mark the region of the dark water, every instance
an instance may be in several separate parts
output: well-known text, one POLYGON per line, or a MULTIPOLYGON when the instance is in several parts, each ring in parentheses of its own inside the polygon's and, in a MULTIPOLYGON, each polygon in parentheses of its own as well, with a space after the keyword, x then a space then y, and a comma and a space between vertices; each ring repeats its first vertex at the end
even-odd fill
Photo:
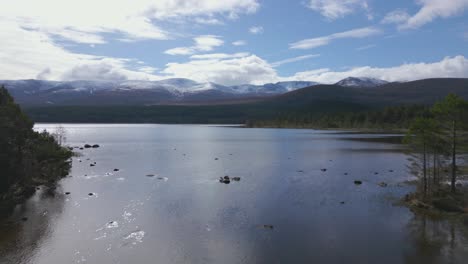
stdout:
MULTIPOLYGON (((386 135, 343 133, 307 130, 247 129, 226 127, 155 125, 65 125, 68 145, 100 144, 101 148, 82 150, 82 157, 74 158, 71 176, 62 181, 54 198, 38 192, 36 196, 15 211, 14 215, 0 223, 0 263, 60 263, 359 263, 468 263, 468 244, 463 230, 455 223, 416 216, 405 207, 394 205, 399 198, 410 191, 412 187, 401 183, 411 178, 407 173, 405 156, 393 135, 387 135, 392 140, 381 140, 386 135), (224 184, 218 182, 218 178, 225 175, 241 177, 241 181, 224 184), (385 188, 379 187, 378 183, 384 181, 390 185, 385 188), (353 180, 363 180, 362 186, 356 186, 353 180), (21 217, 28 217, 28 221, 21 221, 21 217)), ((37 129, 53 130, 57 125, 37 125, 37 129)))

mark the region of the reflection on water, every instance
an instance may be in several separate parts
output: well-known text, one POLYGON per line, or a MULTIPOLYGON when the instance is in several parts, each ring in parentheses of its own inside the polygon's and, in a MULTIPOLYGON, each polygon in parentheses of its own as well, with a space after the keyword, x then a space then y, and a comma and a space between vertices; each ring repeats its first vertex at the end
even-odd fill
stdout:
MULTIPOLYGON (((64 179, 55 197, 36 196, 0 225, 0 263, 216 263, 458 263, 466 257, 466 237, 459 225, 450 222, 423 218, 412 213, 406 207, 394 206, 395 202, 413 188, 400 183, 411 178, 406 171, 406 158, 398 144, 378 139, 389 135, 370 135, 287 129, 246 129, 223 127, 155 125, 75 125, 65 125, 70 146, 99 143, 101 148, 82 150, 82 156, 74 158, 71 177, 64 179), (226 175, 240 177, 241 181, 224 184, 217 179, 226 175), (358 179, 364 183, 358 186, 353 183, 358 179), (388 187, 379 187, 380 182, 388 183, 388 187), (22 222, 21 217, 28 217, 28 221, 22 222)), ((38 129, 53 129, 56 125, 39 125, 38 129)))
POLYGON ((447 220, 430 217, 425 215, 415 214, 407 226, 408 234, 408 250, 405 256, 405 263, 465 263, 468 259, 468 250, 466 247, 468 243, 467 229, 458 222, 454 220, 447 220))
POLYGON ((59 216, 63 208, 65 197, 62 195, 56 195, 52 196, 40 189, 33 197, 23 204, 19 206, 9 215, 2 215, 0 218, 0 263, 33 263, 34 256, 38 253, 45 240, 49 239, 53 234, 53 219, 59 216))

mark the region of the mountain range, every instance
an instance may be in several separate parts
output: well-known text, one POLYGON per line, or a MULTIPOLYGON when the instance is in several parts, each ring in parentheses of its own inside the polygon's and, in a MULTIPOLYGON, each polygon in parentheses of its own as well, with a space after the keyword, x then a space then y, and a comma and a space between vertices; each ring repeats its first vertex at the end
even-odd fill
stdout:
MULTIPOLYGON (((239 102, 246 102, 259 100, 269 97, 283 94, 307 87, 319 85, 319 83, 306 81, 292 81, 272 83, 261 85, 254 85, 250 84, 231 86, 225 86, 210 82, 202 83, 187 79, 174 78, 157 81, 56 81, 34 80, 10 80, 0 81, 10 92, 21 105, 30 106, 63 105, 151 105, 174 104, 216 104, 239 102)), ((349 77, 335 84, 339 86, 359 88, 377 87, 387 83, 381 80, 366 78, 355 78, 349 77)))
MULTIPOLYGON (((199 94, 205 102, 199 101, 193 105, 185 100, 182 104, 169 103, 153 104, 92 104, 80 105, 75 103, 66 105, 52 104, 36 106, 26 106, 27 113, 36 121, 43 122, 63 122, 134 123, 244 123, 248 120, 269 120, 281 118, 304 118, 319 117, 325 114, 374 111, 391 106, 419 106, 430 105, 442 99, 450 93, 456 94, 468 100, 468 79, 446 78, 439 78, 405 82, 381 83, 375 80, 362 80, 376 83, 376 85, 344 86, 338 84, 330 85, 317 84, 303 88, 290 87, 291 91, 284 93, 265 93, 261 96, 253 97, 237 97, 242 99, 235 99, 231 96, 225 99, 227 103, 219 103, 220 99, 207 100, 206 94, 199 94)), ((353 84, 357 81, 353 80, 349 83, 353 84)), ((100 99, 113 100, 104 97, 100 99)))

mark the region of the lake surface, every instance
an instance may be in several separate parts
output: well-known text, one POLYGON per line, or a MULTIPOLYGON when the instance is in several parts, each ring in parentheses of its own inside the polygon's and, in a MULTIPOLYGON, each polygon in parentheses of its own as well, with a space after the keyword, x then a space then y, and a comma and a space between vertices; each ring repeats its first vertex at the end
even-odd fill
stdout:
MULTIPOLYGON (((413 179, 406 170, 407 159, 394 135, 386 135, 286 129, 248 129, 232 127, 181 125, 124 125, 66 124, 67 145, 99 144, 101 148, 78 150, 83 156, 73 158, 71 175, 61 181, 55 196, 47 195, 41 190, 23 206, 19 206, 11 217, 0 221, 0 263, 29 263, 40 264, 63 263, 354 263, 468 263, 468 245, 466 233, 456 223, 417 216, 404 207, 395 204, 414 187, 403 182, 413 179), (227 175, 241 178, 240 182, 220 183, 218 178, 227 175), (386 189, 377 185, 381 182, 389 183, 386 189), (360 186, 354 185, 354 180, 364 181, 360 186), (21 221, 21 217, 28 217, 28 221, 21 221)), ((38 124, 35 129, 52 131, 58 126, 53 124, 38 124)))

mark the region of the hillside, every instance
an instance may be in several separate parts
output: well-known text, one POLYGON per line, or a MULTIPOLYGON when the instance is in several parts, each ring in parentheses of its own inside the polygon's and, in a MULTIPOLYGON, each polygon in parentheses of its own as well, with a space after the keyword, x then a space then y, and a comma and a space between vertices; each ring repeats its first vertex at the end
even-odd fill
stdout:
POLYGON ((284 116, 313 117, 319 117, 324 114, 350 112, 368 111, 376 109, 381 109, 387 106, 410 105, 429 105, 443 98, 449 93, 455 93, 468 100, 468 79, 429 79, 404 83, 389 83, 377 87, 357 89, 335 85, 317 85, 274 96, 251 102, 210 105, 115 105, 61 106, 31 107, 27 110, 34 120, 41 122, 108 122, 151 123, 244 123, 248 120, 268 120, 284 116))

